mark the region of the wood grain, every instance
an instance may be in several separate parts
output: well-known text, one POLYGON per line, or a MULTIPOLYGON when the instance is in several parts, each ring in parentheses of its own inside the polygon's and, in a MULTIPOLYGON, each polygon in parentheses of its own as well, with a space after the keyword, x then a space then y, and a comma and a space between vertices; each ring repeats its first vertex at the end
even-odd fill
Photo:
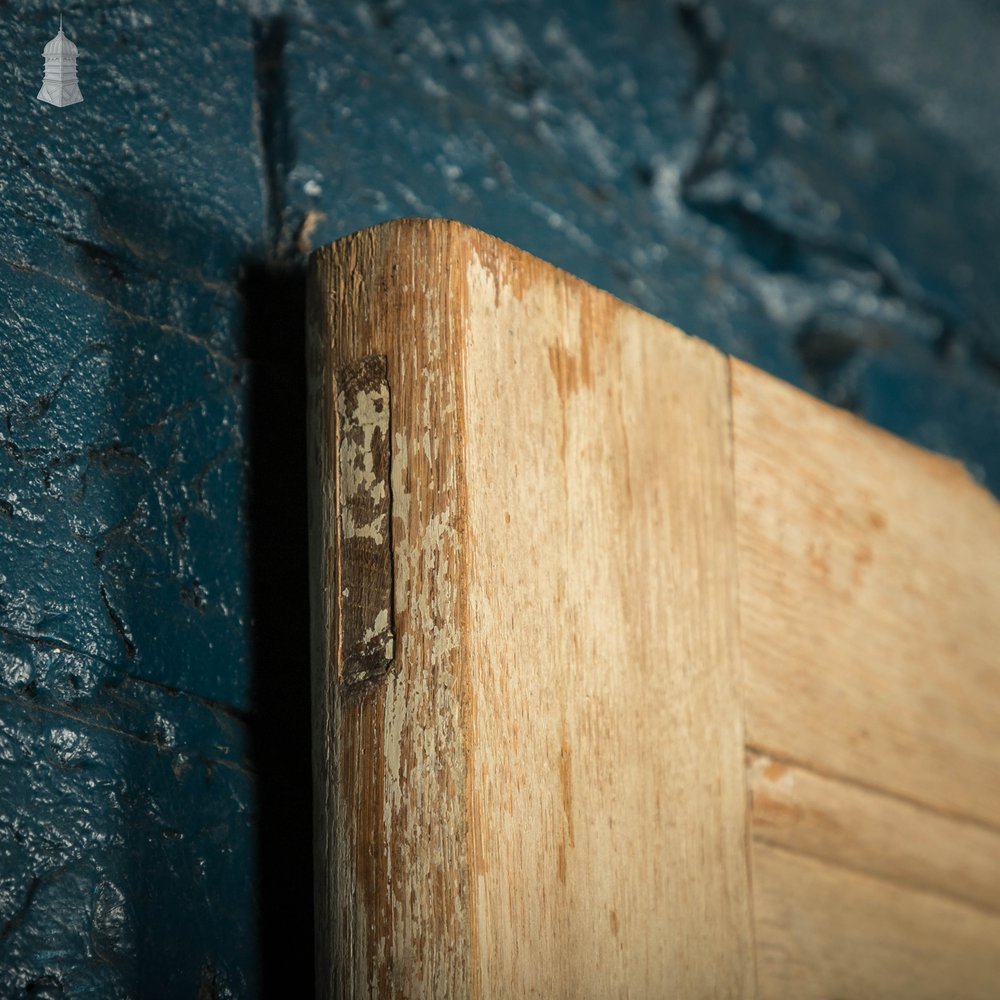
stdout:
POLYGON ((321 997, 431 997, 995 997, 1000 967, 1000 506, 955 464, 905 444, 748 367, 497 240, 447 221, 405 220, 355 234, 312 255, 309 280, 310 485, 319 984, 321 997))
POLYGON ((466 618, 463 498, 460 483, 462 315, 452 312, 449 284, 438 280, 451 266, 451 230, 445 225, 406 223, 379 227, 325 248, 311 257, 308 300, 311 481, 310 489, 318 994, 322 997, 459 997, 471 995, 470 928, 465 771, 463 638, 466 618), (390 673, 362 684, 340 685, 336 670, 338 623, 335 387, 338 370, 370 355, 385 355, 391 403, 391 497, 396 643, 390 673))
POLYGON ((481 239, 463 262, 468 291, 469 338, 465 348, 466 460, 469 561, 469 812, 479 995, 486 997, 736 997, 753 992, 753 965, 747 887, 742 715, 738 661, 728 385, 724 359, 705 345, 505 245, 481 239))
POLYGON ((760 1000, 832 1000, 836 998, 863 998, 867 1000, 940 1000, 945 997, 969 1000, 996 1000, 1000 978, 1000 917, 938 896, 924 893, 830 865, 759 842, 754 847, 754 902, 760 1000))
POLYGON ((978 824, 943 816, 931 810, 852 783, 836 780, 796 765, 751 752, 749 756, 752 832, 755 840, 804 854, 860 872, 947 897, 1000 913, 1000 834, 978 824))
POLYGON ((728 373, 725 360, 710 348, 509 246, 453 223, 409 221, 360 233, 313 255, 310 278, 315 678, 319 944, 323 995, 353 997, 748 997, 755 991, 746 845, 748 836, 739 668, 728 373), (347 687, 331 667, 338 605, 332 596, 336 541, 331 526, 332 379, 337 368, 373 353, 386 355, 391 398, 395 661, 385 678, 347 687))
POLYGON ((733 401, 742 648, 747 670, 747 734, 753 747, 959 817, 968 817, 1000 828, 1000 506, 956 464, 907 444, 739 362, 732 361, 733 401))

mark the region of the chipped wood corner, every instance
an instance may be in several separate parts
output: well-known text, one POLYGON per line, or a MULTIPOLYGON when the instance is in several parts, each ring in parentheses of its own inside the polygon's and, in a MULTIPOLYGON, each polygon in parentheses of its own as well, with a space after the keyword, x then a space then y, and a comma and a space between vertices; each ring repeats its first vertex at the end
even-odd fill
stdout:
POLYGON ((335 447, 336 451, 337 569, 336 578, 338 615, 337 658, 338 678, 343 685, 356 685, 385 676, 394 661, 392 548, 390 506, 390 397, 386 355, 372 355, 338 368, 336 376, 335 447))

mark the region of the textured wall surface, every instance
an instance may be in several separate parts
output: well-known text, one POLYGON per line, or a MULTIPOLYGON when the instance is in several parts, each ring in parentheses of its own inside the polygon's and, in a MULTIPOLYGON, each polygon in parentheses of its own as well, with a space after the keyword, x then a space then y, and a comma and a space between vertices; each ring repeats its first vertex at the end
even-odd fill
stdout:
POLYGON ((64 5, 67 34, 78 44, 82 104, 60 110, 34 100, 58 7, 0 0, 0 997, 213 997, 308 995, 312 973, 302 328, 304 250, 399 215, 449 215, 507 239, 740 356, 913 440, 956 456, 1000 492, 1000 12, 987 1, 730 0, 709 4, 488 2, 80 2, 64 5))

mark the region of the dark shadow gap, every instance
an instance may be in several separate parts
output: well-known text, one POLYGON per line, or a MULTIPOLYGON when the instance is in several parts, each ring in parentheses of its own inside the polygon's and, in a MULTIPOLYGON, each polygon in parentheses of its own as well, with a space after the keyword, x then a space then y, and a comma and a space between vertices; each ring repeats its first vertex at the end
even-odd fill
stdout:
POLYGON ((244 339, 248 365, 248 508, 252 678, 251 753, 258 779, 258 865, 261 995, 265 997, 313 996, 314 983, 309 606, 308 584, 305 337, 305 265, 256 261, 245 264, 239 285, 244 307, 244 339))

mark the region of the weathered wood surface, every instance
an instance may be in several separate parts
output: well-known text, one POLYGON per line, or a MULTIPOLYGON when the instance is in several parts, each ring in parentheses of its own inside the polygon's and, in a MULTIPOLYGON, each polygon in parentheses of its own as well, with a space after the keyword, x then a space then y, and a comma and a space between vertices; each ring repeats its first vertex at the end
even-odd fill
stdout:
POLYGON ((322 997, 976 997, 996 994, 1000 964, 1000 506, 956 467, 813 400, 507 245, 451 222, 406 220, 362 232, 315 253, 310 267, 310 404, 318 951, 322 997), (344 392, 365 371, 366 398, 344 392), (368 376, 384 363, 384 386, 368 376))
POLYGON ((414 221, 363 232, 313 255, 310 304, 314 591, 319 944, 323 993, 351 997, 747 997, 754 991, 740 691, 727 368, 714 350, 509 246, 451 223, 414 221), (349 686, 336 683, 335 497, 333 385, 339 368, 370 355, 386 356, 391 399, 395 662, 385 678, 349 686))
POLYGON ((460 648, 453 640, 466 616, 457 537, 462 521, 456 452, 459 390, 453 359, 461 345, 448 305, 448 289, 427 274, 442 274, 448 263, 448 234, 435 227, 428 228, 418 257, 408 230, 391 227, 328 247, 312 259, 308 302, 311 457, 311 530, 317 874, 316 899, 320 996, 462 996, 469 981, 469 899, 467 879, 466 809, 463 795, 465 754, 462 732, 460 648), (339 369, 370 355, 386 356, 392 413, 391 498, 396 637, 393 669, 382 678, 347 686, 338 683, 336 382, 339 369), (433 457, 423 446, 432 433, 441 444, 433 457))
POLYGON ((753 885, 760 1000, 835 1000, 842 997, 869 1000, 938 1000, 955 997, 964 1000, 995 1000, 1000 982, 1000 917, 935 894, 925 893, 757 842, 754 851, 753 885))
POLYGON ((706 346, 533 258, 482 238, 460 255, 468 312, 464 378, 469 620, 465 651, 469 672, 470 861, 475 894, 477 993, 484 997, 736 997, 753 993, 753 966, 747 884, 741 681, 738 671, 728 376, 725 359, 706 346))
POLYGON ((747 674, 747 736, 753 747, 959 817, 973 818, 1000 829, 1000 505, 957 464, 909 445, 745 365, 733 361, 733 403, 742 644, 747 674))
POLYGON ((386 358, 382 355, 372 355, 344 365, 336 371, 335 449, 336 455, 336 579, 331 583, 337 595, 337 647, 338 675, 342 683, 356 683, 385 674, 391 665, 394 654, 392 591, 392 552, 389 467, 390 434, 389 417, 390 405, 386 358))
POLYGON ((833 779, 796 765, 751 752, 749 757, 752 827, 754 839, 914 888, 968 903, 1000 914, 1000 833, 974 822, 959 820, 850 782, 833 779))

